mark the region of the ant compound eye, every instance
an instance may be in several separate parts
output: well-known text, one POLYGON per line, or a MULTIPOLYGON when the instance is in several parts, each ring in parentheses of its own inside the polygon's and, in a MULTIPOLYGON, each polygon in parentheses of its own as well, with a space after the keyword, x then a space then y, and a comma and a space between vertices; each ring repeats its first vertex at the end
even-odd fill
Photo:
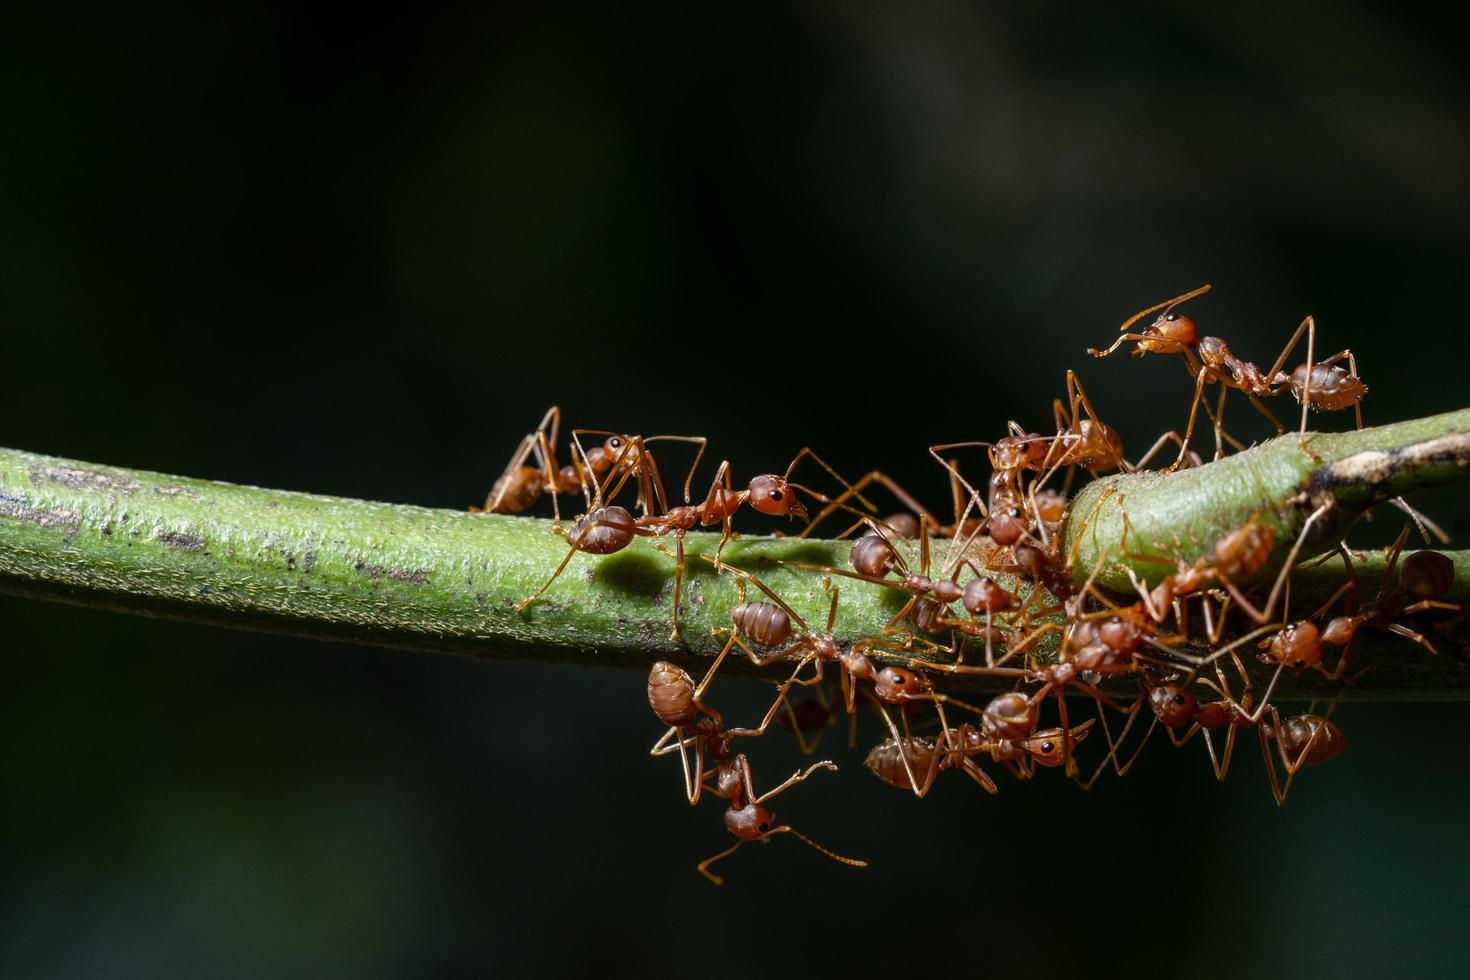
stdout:
POLYGON ((1165 316, 1166 321, 1172 322, 1176 321, 1179 315, 1172 313, 1170 313, 1165 316))
POLYGON ((1042 750, 1048 754, 1054 750, 1054 746, 1052 742, 1049 741, 1042 744, 1042 750))
POLYGON ((1175 704, 1181 704, 1185 703, 1185 697, 1181 694, 1175 694, 1172 699, 1175 704))
POLYGON ((617 437, 613 437, 608 440, 608 444, 614 449, 622 447, 622 441, 617 437))
POLYGON ((763 833, 769 831, 769 823, 763 821, 758 825, 758 829, 763 833))
POLYGON ((769 498, 772 500, 781 500, 783 497, 783 493, 778 489, 772 489, 769 493, 769 498))
POLYGON ((1007 512, 1010 517, 1017 519, 1021 518, 1023 516, 1023 512, 1018 508, 1012 507, 1007 512))

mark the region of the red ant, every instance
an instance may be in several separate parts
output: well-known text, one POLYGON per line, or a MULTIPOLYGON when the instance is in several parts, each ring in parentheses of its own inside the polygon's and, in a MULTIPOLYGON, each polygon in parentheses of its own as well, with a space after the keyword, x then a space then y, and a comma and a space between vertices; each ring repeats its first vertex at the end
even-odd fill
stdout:
POLYGON ((1335 700, 1325 715, 1318 715, 1310 712, 1290 717, 1283 722, 1275 708, 1271 708, 1271 723, 1261 723, 1259 730, 1262 750, 1274 798, 1279 806, 1284 804, 1290 792, 1295 775, 1305 766, 1325 763, 1346 750, 1346 740, 1340 728, 1330 721, 1336 706, 1335 700), (1284 786, 1279 783, 1269 744, 1272 739, 1276 742, 1278 755, 1288 775, 1284 786))
POLYGON ((819 769, 836 770, 837 766, 827 761, 816 763, 803 771, 799 770, 784 782, 757 797, 753 787, 750 764, 744 754, 737 755, 732 759, 721 753, 715 756, 717 764, 715 791, 727 801, 728 807, 724 815, 725 828, 738 839, 734 845, 700 862, 696 869, 718 886, 724 879, 708 870, 714 863, 731 855, 747 842, 768 840, 777 834, 789 833, 833 860, 855 867, 866 867, 868 862, 838 855, 785 824, 774 825, 774 817, 764 803, 802 781, 819 769))
POLYGON ((657 757, 678 749, 683 764, 686 796, 691 805, 696 804, 706 788, 726 799, 725 827, 738 838, 736 845, 698 864, 698 870, 717 885, 723 880, 707 870, 712 863, 735 852, 746 840, 765 840, 779 833, 790 833, 835 860, 854 866, 866 866, 866 862, 839 856, 786 825, 772 827, 773 817, 763 803, 822 769, 837 771, 837 766, 829 760, 818 762, 759 797, 752 786, 750 763, 744 753, 730 757, 730 744, 734 737, 753 737, 764 733, 795 678, 795 673, 784 685, 758 729, 724 728, 719 713, 703 704, 701 696, 733 644, 733 637, 696 687, 685 670, 667 662, 657 662, 650 671, 648 690, 649 702, 659 719, 671 727, 649 753, 657 757), (697 759, 696 770, 691 774, 686 749, 693 744, 697 759), (706 769, 706 752, 716 765, 713 771, 706 769), (715 787, 705 785, 710 776, 715 776, 715 787))
MULTIPOLYGON (((971 725, 965 724, 947 729, 937 739, 906 737, 900 740, 887 739, 869 752, 864 764, 883 782, 900 789, 915 789, 910 777, 917 767, 925 776, 915 792, 921 797, 927 796, 939 772, 958 768, 992 795, 999 790, 992 779, 975 761, 976 757, 988 755, 994 760, 1023 768, 1028 761, 1033 768, 1020 771, 1022 778, 1033 773, 1035 765, 1061 766, 1064 754, 1062 729, 1048 729, 1014 739, 992 739, 971 725)), ((1071 731, 1068 737, 1073 747, 1086 737, 1093 722, 1089 721, 1071 731)))
POLYGON ((1396 587, 1389 587, 1403 547, 1410 533, 1410 526, 1406 524, 1390 549, 1382 583, 1376 597, 1364 606, 1359 603, 1358 585, 1350 556, 1341 545, 1336 552, 1343 557, 1349 580, 1309 619, 1290 623, 1276 636, 1260 645, 1268 646, 1271 658, 1291 666, 1313 666, 1333 681, 1342 675, 1349 661, 1353 641, 1362 626, 1376 623, 1391 632, 1420 644, 1433 653, 1439 653, 1426 636, 1396 620, 1433 609, 1458 612, 1458 605, 1440 601, 1453 583, 1455 572, 1454 562, 1442 553, 1428 550, 1412 552, 1404 561, 1396 587), (1320 629, 1311 621, 1323 617, 1340 596, 1350 591, 1357 611, 1333 618, 1320 629), (1323 643, 1344 647, 1337 665, 1330 673, 1321 664, 1323 643), (1418 600, 1406 605, 1400 604, 1405 598, 1418 600))
POLYGON ((536 429, 524 437, 510 461, 487 495, 483 508, 471 507, 470 512, 512 514, 522 512, 533 505, 546 493, 551 494, 555 519, 560 522, 558 494, 582 492, 590 502, 598 480, 617 468, 624 468, 639 476, 639 503, 647 511, 663 488, 657 481, 656 463, 642 451, 648 444, 663 441, 697 443, 696 465, 708 441, 703 437, 668 436, 634 437, 604 430, 573 429, 573 463, 558 467, 555 447, 559 437, 561 417, 558 406, 551 406, 536 429), (602 445, 583 452, 580 439, 586 435, 606 436, 602 445), (525 465, 532 453, 536 458, 538 466, 525 465))
POLYGON ((661 756, 677 750, 681 757, 687 800, 696 805, 703 787, 705 749, 715 745, 726 746, 733 737, 756 737, 764 733, 781 705, 786 703, 786 695, 795 678, 795 673, 780 687, 777 697, 757 728, 724 728, 720 713, 703 703, 702 696, 733 644, 733 640, 726 644, 697 686, 686 671, 674 664, 664 661, 656 662, 650 670, 647 692, 650 704, 656 716, 669 727, 650 752, 651 756, 661 756), (696 767, 691 771, 686 750, 690 745, 695 747, 696 767))
POLYGON ((1174 747, 1182 747, 1196 735, 1202 735, 1215 777, 1221 782, 1225 779, 1232 759, 1237 729, 1258 724, 1266 711, 1280 671, 1273 678, 1259 708, 1252 712, 1251 678, 1233 649, 1256 638, 1262 631, 1257 630, 1211 656, 1229 654, 1244 685, 1242 696, 1236 701, 1223 672, 1216 663, 1217 684, 1203 679, 1197 680, 1220 696, 1217 700, 1201 702, 1191 690, 1189 679, 1156 681, 1145 675, 1140 680, 1140 697, 1128 711, 1128 719, 1116 740, 1112 739, 1105 715, 1098 712, 1110 747, 1108 754, 1087 781, 1077 780, 1084 790, 1090 789, 1110 764, 1120 778, 1126 775, 1137 761, 1157 728, 1162 725, 1174 747), (1145 734, 1126 763, 1117 762, 1117 750, 1125 740, 1143 703, 1149 704, 1153 717, 1145 734), (1223 752, 1218 756, 1210 733, 1227 726, 1223 752), (1182 738, 1174 733, 1180 726, 1188 726, 1182 738))
POLYGON ((1192 318, 1173 312, 1177 305, 1208 292, 1211 287, 1207 285, 1135 314, 1120 327, 1122 334, 1107 350, 1088 349, 1094 357, 1105 357, 1126 342, 1136 342, 1134 357, 1147 353, 1175 353, 1183 355, 1186 367, 1197 383, 1179 460, 1169 467, 1170 472, 1181 464, 1206 384, 1217 383, 1221 386, 1218 408, 1210 414, 1216 429, 1216 459, 1223 454, 1222 439, 1227 439, 1238 449, 1244 447, 1223 433, 1224 392, 1231 387, 1244 392, 1253 404, 1282 433, 1286 428, 1261 399, 1289 390, 1303 407, 1299 437, 1301 450, 1315 457, 1306 442, 1307 411, 1355 408, 1357 428, 1362 429, 1361 403, 1368 390, 1359 377, 1353 352, 1345 350, 1320 363, 1315 362, 1315 320, 1306 316, 1271 368, 1263 372, 1253 364, 1237 358, 1221 337, 1201 337, 1192 318), (1286 376, 1281 369, 1305 332, 1308 340, 1307 361, 1286 376), (1138 333, 1129 332, 1130 327, 1148 314, 1163 310, 1151 326, 1138 333), (1347 371, 1337 365, 1344 358, 1349 364, 1347 371))
MULTIPOLYGON (((736 492, 730 485, 728 461, 722 461, 703 503, 665 508, 663 513, 634 518, 624 507, 602 506, 603 493, 600 487, 593 508, 565 535, 571 549, 544 585, 517 605, 519 612, 544 593, 561 574, 578 551, 601 555, 623 550, 636 537, 662 536, 673 532, 676 537, 676 564, 671 641, 679 640, 679 608, 681 604, 684 567, 684 535, 696 526, 722 525, 723 534, 714 559, 717 570, 724 569, 720 557, 726 543, 734 536, 730 518, 746 503, 759 512, 774 516, 793 516, 805 521, 807 512, 794 493, 797 489, 820 501, 828 501, 825 496, 789 480, 790 474, 802 459, 809 456, 846 487, 846 481, 810 448, 804 448, 793 458, 784 475, 765 474, 753 478, 746 489, 736 492)), ((614 497, 630 474, 625 471, 609 495, 614 497)), ((686 502, 693 468, 685 483, 686 502)), ((871 508, 872 504, 858 494, 858 499, 871 508)))
MULTIPOLYGON (((824 582, 831 596, 825 631, 817 632, 757 575, 727 564, 725 568, 738 577, 742 598, 731 614, 737 629, 730 640, 740 645, 753 665, 762 666, 779 661, 797 661, 793 679, 810 663, 815 668, 808 680, 798 682, 802 687, 822 683, 825 664, 838 665, 844 706, 849 714, 854 713, 858 681, 873 682, 870 698, 893 738, 899 738, 899 731, 884 705, 902 707, 914 702, 932 702, 944 725, 943 703, 952 701, 965 709, 972 706, 934 691, 913 672, 897 667, 876 667, 866 652, 879 644, 871 639, 861 640, 844 651, 833 635, 840 590, 824 582), (747 601, 744 596, 744 582, 753 582, 771 601, 747 601), (741 632, 758 645, 776 648, 771 654, 760 655, 739 639, 741 632), (801 630, 794 643, 782 647, 793 635, 793 622, 801 630)), ((907 729, 907 715, 899 714, 907 729)), ((700 556, 713 564, 714 560, 708 556, 700 556)))
POLYGON ((873 470, 855 481, 840 495, 829 501, 796 536, 802 538, 809 537, 824 520, 839 509, 851 510, 843 505, 853 496, 863 501, 860 491, 874 482, 886 489, 912 513, 897 513, 881 519, 866 518, 838 535, 837 539, 844 538, 864 522, 878 524, 884 531, 906 538, 918 537, 922 525, 934 536, 953 538, 974 531, 982 518, 970 518, 961 487, 963 481, 956 472, 951 471, 950 482, 954 511, 954 524, 946 525, 892 477, 881 471, 873 470))

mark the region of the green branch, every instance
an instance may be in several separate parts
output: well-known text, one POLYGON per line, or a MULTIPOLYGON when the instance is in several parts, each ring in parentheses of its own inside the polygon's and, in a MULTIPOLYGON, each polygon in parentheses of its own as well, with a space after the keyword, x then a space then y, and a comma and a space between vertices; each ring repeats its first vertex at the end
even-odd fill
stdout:
MULTIPOLYGON (((646 538, 609 557, 576 555, 541 600, 518 613, 517 604, 542 584, 568 551, 548 521, 385 504, 239 486, 0 450, 0 592, 222 626, 409 649, 646 669, 656 659, 674 659, 697 669, 724 641, 711 630, 729 626, 728 610, 738 601, 734 576, 716 574, 700 554, 713 554, 718 536, 689 534, 681 643, 670 640, 674 562, 646 538)), ((1444 653, 1432 658, 1405 641, 1364 632, 1355 660, 1375 667, 1351 692, 1356 697, 1469 698, 1470 626, 1462 615, 1426 617, 1422 626, 1444 653)), ((780 565, 781 560, 845 567, 850 543, 744 536, 725 547, 725 561, 758 574, 816 628, 825 622, 828 600, 819 574, 780 565)), ((1255 458, 1244 452, 1221 463, 1160 479, 1147 506, 1194 499, 1194 507, 1169 511, 1201 541, 1211 542, 1214 526, 1268 502, 1286 530, 1284 496, 1267 497, 1262 483, 1238 501, 1201 478, 1255 458)), ((836 635, 844 644, 879 632, 906 598, 898 590, 837 578, 841 593, 836 635)), ((1374 434, 1415 431, 1416 446, 1470 427, 1470 412, 1313 442, 1335 467, 1369 446, 1400 453, 1408 437, 1374 442, 1374 434)), ((1436 457, 1415 463, 1417 476, 1391 464, 1371 491, 1334 487, 1340 499, 1361 503, 1466 471, 1445 467, 1436 457)), ((1298 573, 1293 594, 1303 605, 1336 589, 1342 574, 1336 563, 1298 573)), ((1470 553, 1454 553, 1460 572, 1449 600, 1470 604, 1470 553)), ((1289 678, 1282 696, 1308 696, 1332 688, 1306 675, 1289 678)), ((1269 492, 1298 494, 1306 475, 1323 469, 1297 463, 1295 483, 1278 477, 1269 492)), ((1368 556, 1359 568, 1366 589, 1376 587, 1382 557, 1368 556)), ((1129 485, 1124 494, 1136 526, 1144 512, 1144 492, 1129 485)), ((1109 507, 1099 508, 1096 541, 1106 540, 1109 507)), ((1251 451, 1265 459, 1279 444, 1251 451)))

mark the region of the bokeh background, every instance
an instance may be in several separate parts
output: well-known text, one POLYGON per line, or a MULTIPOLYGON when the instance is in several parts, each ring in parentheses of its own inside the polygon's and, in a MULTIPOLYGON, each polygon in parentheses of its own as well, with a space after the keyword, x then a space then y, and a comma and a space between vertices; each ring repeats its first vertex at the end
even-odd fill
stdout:
MULTIPOLYGON (((809 443, 850 474, 881 466, 943 507, 945 483, 922 449, 934 441, 998 436, 1010 417, 1041 428, 1071 366, 1134 451, 1185 419, 1190 383, 1172 360, 1087 359, 1128 313, 1209 280, 1217 290, 1192 311, 1247 358, 1268 364, 1305 313, 1317 315, 1327 352, 1351 345, 1370 385, 1370 423, 1464 406, 1463 281, 1470 244, 1470 63, 1459 9, 1322 2, 1250 10, 1162 1, 1154 4, 620 5, 577 15, 531 4, 465 13, 218 6, 81 14, 11 11, 0 47, 0 444, 101 462, 303 490, 457 508, 478 501, 522 433, 554 402, 578 425, 707 435, 740 476, 775 469, 809 443)), ((958 777, 921 803, 874 781, 836 735, 827 744, 845 768, 783 799, 779 816, 874 867, 855 873, 787 839, 742 851, 716 890, 692 866, 728 842, 715 805, 684 806, 674 769, 645 755, 656 735, 640 675, 402 654, 155 622, 0 597, 0 976, 404 977, 632 970, 646 976, 1063 970, 1204 976, 1463 975, 1469 713, 1462 704, 1350 705, 1338 713, 1352 748, 1276 809, 1251 742, 1217 786, 1199 747, 1157 751, 1130 777, 1083 794, 1054 778, 984 797, 958 777)), ((1445 492, 1422 501, 1465 544, 1470 509, 1445 492)), ((785 743, 764 747, 763 781, 796 765, 785 743)), ((1242 401, 1230 413, 1248 438, 1268 432, 1242 401)), ((762 689, 730 683, 721 704, 754 703, 762 689)))

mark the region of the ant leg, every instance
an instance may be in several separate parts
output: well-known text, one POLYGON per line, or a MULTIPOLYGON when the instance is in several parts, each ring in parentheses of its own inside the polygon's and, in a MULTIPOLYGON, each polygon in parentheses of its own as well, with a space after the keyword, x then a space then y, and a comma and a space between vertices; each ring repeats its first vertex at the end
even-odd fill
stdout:
POLYGON ((804 770, 798 770, 790 777, 782 783, 751 801, 755 804, 762 804, 790 788, 802 782, 819 769, 823 769, 834 772, 838 770, 837 765, 829 760, 823 760, 812 765, 804 770))
POLYGON ((724 878, 707 870, 714 863, 731 855, 741 847, 745 840, 741 839, 727 849, 700 862, 697 866, 697 870, 715 885, 723 885, 724 878))
POLYGON ((1433 545, 1430 535, 1431 531, 1441 544, 1447 544, 1451 541, 1449 535, 1437 524, 1421 512, 1409 504, 1402 496, 1393 498, 1389 502, 1394 506, 1407 514, 1415 524, 1426 544, 1433 545))
POLYGON ((667 754, 677 749, 680 756, 686 792, 686 798, 691 805, 696 805, 700 798, 705 774, 703 753, 704 739, 698 735, 685 739, 681 728, 671 726, 650 751, 650 755, 656 757, 667 754), (689 765, 687 747, 690 743, 695 745, 697 762, 695 771, 699 774, 697 780, 689 765), (671 736, 678 736, 677 742, 672 746, 667 744, 671 736))
POLYGON ((700 557, 711 564, 715 564, 717 568, 734 574, 738 580, 752 582, 789 616, 792 622, 796 623, 803 633, 807 634, 812 632, 805 620, 765 583, 753 573, 735 566, 722 563, 716 558, 701 554, 700 557))
POLYGON ((1195 390, 1185 431, 1180 442, 1180 452, 1175 461, 1162 472, 1174 472, 1182 463, 1186 457, 1189 442, 1197 416, 1199 406, 1203 397, 1203 391, 1210 372, 1202 368, 1196 376, 1195 390))
POLYGON ((873 698, 872 703, 882 718, 896 744, 900 747, 899 757, 902 763, 911 788, 917 796, 921 798, 920 785, 915 776, 909 761, 910 752, 906 751, 906 747, 909 743, 902 738, 897 728, 882 703, 873 698))
MULTIPOLYGON (((577 536, 575 541, 570 541, 570 547, 566 555, 551 576, 536 592, 517 603, 516 612, 521 612, 544 593, 560 576, 572 559, 579 551, 579 546, 593 528, 602 526, 625 527, 625 525, 614 523, 603 519, 585 522, 577 536)), ((641 530, 633 532, 635 536, 649 536, 653 533, 641 530)), ((572 537, 569 532, 566 537, 572 537)))
POLYGON ((685 531, 681 528, 675 530, 676 548, 676 558, 675 589, 673 599, 672 626, 670 641, 676 643, 681 641, 679 626, 679 615, 682 596, 682 583, 684 572, 685 560, 684 543, 685 531))
POLYGON ((885 488, 905 506, 922 519, 927 518, 932 526, 939 527, 942 523, 934 515, 893 479, 881 471, 874 470, 866 474, 842 493, 828 502, 796 537, 801 538, 809 536, 817 525, 837 510, 849 499, 856 497, 867 505, 870 511, 875 510, 874 506, 863 498, 860 491, 872 483, 877 483, 885 488))
MULTIPOLYGON (((1116 757, 1118 749, 1126 738, 1134 723, 1144 699, 1140 696, 1127 711, 1127 720, 1116 741, 1112 736, 1106 718, 1106 713, 1101 702, 1097 704, 1098 716, 1108 748, 1107 753, 1092 775, 1084 781, 1075 776, 1073 778, 1084 791, 1090 790, 1111 763, 1120 778, 1126 774, 1131 765, 1120 767, 1116 757)), ((1149 735, 1154 727, 1150 726, 1149 735)))
MULTIPOLYGON (((556 430, 559 425, 559 409, 554 405, 543 418, 537 428, 523 437, 508 463, 487 494, 483 507, 470 506, 469 511, 475 513, 497 513, 511 486, 510 476, 524 464, 528 456, 534 451, 547 488, 552 492, 554 510, 556 503, 556 473, 554 465, 554 457, 546 447, 545 430, 554 420, 553 437, 554 444, 556 430)), ((560 519, 558 510, 554 515, 558 524, 560 519)))
MULTIPOLYGON (((727 734, 734 736, 757 737, 764 733, 784 703, 791 714, 794 723, 796 719, 788 700, 789 689, 797 683, 796 678, 814 656, 810 654, 799 662, 795 670, 779 687, 777 696, 758 727, 754 729, 740 728, 727 730, 727 734)), ((804 754, 810 754, 810 751, 804 749, 804 754)), ((795 726, 794 731, 800 731, 795 726)))
MULTIPOLYGON (((1361 399, 1354 403, 1356 430, 1362 430, 1363 424, 1361 406, 1361 399)), ((1359 376, 1355 358, 1351 351, 1348 350, 1343 352, 1347 357, 1351 374, 1355 377, 1359 376)), ((1444 542, 1448 543, 1448 538, 1446 537, 1444 542)))
POLYGON ((839 482, 846 491, 852 491, 852 495, 871 513, 876 513, 876 506, 870 501, 855 491, 850 483, 818 454, 809 447, 803 447, 790 462, 783 476, 788 482, 791 474, 799 462, 804 458, 809 457, 819 465, 830 475, 839 482))
MULTIPOLYGON (((1437 655, 1438 651, 1432 643, 1420 633, 1408 627, 1398 623, 1388 623, 1384 628, 1395 634, 1411 640, 1423 646, 1433 654, 1437 655)), ((1339 664, 1339 675, 1343 664, 1339 664)))
MULTIPOLYGON (((1331 510, 1334 502, 1330 499, 1315 509, 1304 522, 1293 545, 1288 554, 1269 594, 1264 610, 1257 610, 1232 582, 1221 575, 1219 579, 1243 611, 1258 623, 1265 623, 1272 615, 1275 605, 1295 566, 1296 559, 1312 526, 1323 516, 1331 510)), ((1388 572, 1392 572, 1392 562, 1388 567, 1388 572)))
POLYGON ((1440 610, 1452 612, 1458 611, 1462 608, 1457 604, 1448 603, 1438 600, 1425 599, 1399 610, 1400 615, 1412 615, 1431 610, 1440 610))
POLYGON ((698 448, 695 458, 688 471, 683 486, 683 498, 686 505, 690 503, 692 480, 698 466, 707 447, 707 437, 691 436, 659 435, 647 437, 643 440, 645 444, 661 441, 683 442, 697 444, 698 448))
MULTIPOLYGON (((1299 444, 1302 451, 1315 459, 1320 460, 1320 456, 1308 447, 1306 438, 1308 417, 1311 401, 1311 384, 1315 366, 1314 357, 1315 331, 1315 324, 1312 317, 1308 316, 1305 322, 1309 324, 1308 329, 1308 339, 1307 366, 1301 399, 1302 404, 1301 421, 1299 436, 1299 444)), ((1290 781, 1288 777, 1288 788, 1290 781)))
MULTIPOLYGON (((1161 435, 1144 455, 1136 463, 1130 464, 1129 471, 1137 471, 1143 469, 1160 451, 1163 447, 1172 442, 1180 446, 1182 452, 1186 452, 1187 444, 1182 436, 1176 431, 1172 430, 1161 435)), ((1200 465, 1201 462, 1196 455, 1190 462, 1191 467, 1200 465)))
POLYGON ((980 785, 988 792, 993 795, 998 794, 998 788, 993 779, 972 759, 964 756, 959 766, 969 777, 980 785))

